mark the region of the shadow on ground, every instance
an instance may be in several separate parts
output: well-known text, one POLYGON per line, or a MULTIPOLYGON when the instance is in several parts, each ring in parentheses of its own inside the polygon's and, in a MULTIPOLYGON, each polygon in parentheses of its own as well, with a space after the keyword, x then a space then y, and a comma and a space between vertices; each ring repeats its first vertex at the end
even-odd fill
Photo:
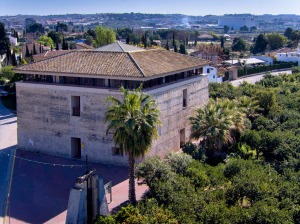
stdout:
MULTIPOLYGON (((84 174, 87 168, 83 167, 66 167, 49 165, 40 163, 36 163, 16 158, 11 192, 10 217, 27 223, 43 223, 57 216, 66 210, 68 205, 68 199, 70 190, 74 185, 76 178, 84 174)), ((113 186, 127 179, 128 172, 126 167, 111 166, 91 163, 89 163, 89 169, 96 169, 98 173, 103 177, 105 183, 112 181, 113 186)), ((40 161, 46 163, 72 165, 81 165, 85 166, 85 162, 76 160, 69 159, 50 156, 38 153, 17 150, 17 156, 20 157, 31 160, 40 161)))

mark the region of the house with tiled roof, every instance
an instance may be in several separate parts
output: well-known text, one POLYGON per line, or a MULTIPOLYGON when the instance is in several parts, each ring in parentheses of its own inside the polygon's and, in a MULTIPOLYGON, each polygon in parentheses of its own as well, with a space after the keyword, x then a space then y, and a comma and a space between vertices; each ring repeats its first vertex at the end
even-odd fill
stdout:
POLYGON ((83 159, 88 155, 89 161, 121 165, 127 165, 126 155, 122 155, 113 141, 112 133, 106 134, 106 125, 104 121, 104 115, 109 105, 105 100, 109 96, 121 97, 120 86, 130 89, 136 88, 143 84, 143 91, 154 96, 160 110, 161 124, 159 128, 159 138, 155 141, 147 156, 156 155, 162 157, 168 152, 179 150, 183 144, 189 140, 191 132, 188 118, 193 115, 195 109, 204 105, 208 100, 208 78, 203 73, 203 68, 210 63, 205 60, 165 50, 148 50, 118 42, 92 50, 74 51, 15 68, 15 72, 23 76, 23 81, 16 83, 18 123, 18 147, 22 149, 60 156, 83 159))

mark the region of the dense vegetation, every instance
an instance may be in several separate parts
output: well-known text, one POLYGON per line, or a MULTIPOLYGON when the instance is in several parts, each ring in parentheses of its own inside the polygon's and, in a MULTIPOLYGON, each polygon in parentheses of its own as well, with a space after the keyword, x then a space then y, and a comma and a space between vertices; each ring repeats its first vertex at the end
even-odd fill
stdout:
MULTIPOLYGON (((146 183, 150 189, 144 200, 135 207, 131 206, 123 207, 117 214, 105 218, 100 216, 97 223, 300 223, 300 159, 300 73, 295 74, 276 76, 267 75, 264 80, 255 85, 244 83, 239 87, 234 87, 230 84, 210 84, 210 95, 212 100, 208 106, 197 112, 201 119, 205 119, 205 109, 218 116, 214 119, 221 118, 228 119, 229 115, 221 115, 223 111, 229 114, 238 111, 244 113, 244 128, 238 131, 231 131, 230 135, 235 140, 218 145, 217 153, 207 153, 215 147, 208 144, 201 144, 197 145, 190 143, 185 146, 182 154, 171 154, 163 161, 156 158, 150 158, 139 165, 135 174, 146 183), (230 107, 230 102, 234 102, 230 107)), ((202 126, 197 128, 201 130, 202 126)))

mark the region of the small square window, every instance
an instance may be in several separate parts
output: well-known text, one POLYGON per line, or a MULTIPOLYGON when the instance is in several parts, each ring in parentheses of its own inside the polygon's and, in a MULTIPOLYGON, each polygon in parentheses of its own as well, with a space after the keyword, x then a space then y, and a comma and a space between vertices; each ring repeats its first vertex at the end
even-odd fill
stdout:
POLYGON ((115 156, 123 156, 123 151, 119 149, 121 148, 117 147, 112 147, 112 155, 115 156))

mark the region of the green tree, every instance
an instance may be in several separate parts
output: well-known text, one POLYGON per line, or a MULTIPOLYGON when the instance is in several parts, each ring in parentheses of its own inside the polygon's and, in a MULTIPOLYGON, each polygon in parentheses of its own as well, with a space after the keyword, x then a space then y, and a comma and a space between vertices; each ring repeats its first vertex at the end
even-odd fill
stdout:
POLYGON ((194 46, 197 46, 198 42, 196 41, 198 41, 198 37, 199 33, 198 31, 195 31, 194 38, 194 46))
POLYGON ((227 34, 228 33, 230 28, 228 27, 230 26, 225 25, 223 28, 224 34, 227 34))
POLYGON ((2 67, 0 76, 2 79, 2 77, 6 79, 11 80, 15 74, 15 73, 13 69, 14 67, 10 65, 8 66, 6 66, 2 67))
POLYGON ((244 118, 243 113, 240 112, 235 101, 231 101, 227 99, 222 100, 218 99, 216 100, 211 100, 203 109, 201 108, 196 110, 196 116, 189 118, 192 126, 192 130, 191 137, 195 139, 202 139, 201 143, 204 147, 208 149, 210 155, 214 155, 215 152, 221 150, 223 146, 231 144, 235 142, 235 132, 241 132, 245 129, 244 122, 244 118))
POLYGON ((29 48, 28 50, 28 45, 26 45, 26 50, 25 57, 30 57, 29 48))
POLYGON ((270 50, 274 50, 284 47, 284 45, 285 45, 287 41, 286 37, 278 33, 270 33, 272 34, 267 34, 266 37, 268 41, 268 45, 270 49, 270 50))
POLYGON ((65 23, 57 22, 56 31, 57 32, 68 32, 68 27, 65 23))
POLYGON ((232 50, 235 51, 245 51, 247 50, 247 46, 245 40, 241 38, 235 37, 237 38, 234 38, 232 46, 232 50))
POLYGON ((221 48, 224 48, 224 46, 226 39, 224 36, 221 36, 220 40, 221 48))
POLYGON ((173 32, 172 43, 173 47, 175 48, 176 43, 175 40, 175 32, 173 32))
POLYGON ((96 36, 93 42, 93 46, 95 47, 99 47, 112 43, 116 41, 116 34, 112 29, 103 27, 101 26, 97 26, 95 30, 96 36))
POLYGON ((284 35, 287 39, 291 40, 292 36, 293 30, 291 27, 289 27, 285 30, 284 35))
POLYGON ((43 28, 42 24, 36 23, 34 24, 33 24, 28 27, 27 26, 26 32, 29 33, 36 33, 36 32, 40 33, 44 33, 44 26, 43 28))
POLYGON ((36 55, 37 53, 36 48, 34 43, 33 45, 33 55, 36 55))
POLYGON ((254 46, 252 49, 252 53, 261 53, 266 51, 268 46, 268 41, 267 37, 263 34, 259 34, 261 35, 258 35, 255 41, 254 46))
POLYGON ((38 40, 37 42, 45 46, 49 46, 50 48, 52 47, 53 49, 54 44, 52 39, 50 37, 43 35, 45 36, 41 36, 38 40))
POLYGON ((12 55, 11 59, 12 57, 11 63, 13 66, 17 66, 17 62, 15 52, 14 51, 12 55))
POLYGON ((169 41, 167 40, 165 47, 166 50, 170 50, 169 45, 169 41))
POLYGON ((300 31, 299 30, 295 30, 292 32, 291 39, 291 40, 295 42, 295 45, 297 48, 300 40, 300 31))
POLYGON ((50 31, 48 34, 48 37, 52 39, 54 43, 61 43, 62 42, 62 38, 60 33, 54 31, 50 31))
POLYGON ((256 32, 257 31, 257 27, 256 26, 252 26, 251 28, 250 26, 250 32, 256 32))
POLYGON ((132 204, 136 204, 135 185, 134 173, 135 171, 135 159, 144 155, 150 149, 153 139, 157 137, 157 128, 160 123, 159 112, 157 105, 154 99, 149 95, 141 92, 141 87, 132 91, 127 90, 122 87, 119 89, 123 94, 123 100, 121 101, 112 96, 108 97, 107 99, 111 104, 105 114, 105 120, 108 124, 107 131, 107 135, 110 131, 114 131, 113 137, 114 141, 120 149, 120 150, 128 155, 129 175, 129 200, 132 204))
POLYGON ((183 54, 187 54, 186 49, 184 44, 180 44, 180 46, 179 53, 183 54))
POLYGON ((10 44, 9 40, 6 36, 5 28, 3 23, 0 22, 0 55, 2 55, 6 52, 9 47, 10 49, 10 44))
POLYGON ((56 43, 56 48, 54 49, 59 50, 59 45, 60 44, 56 43))
POLYGON ((174 46, 174 52, 178 52, 178 48, 176 43, 174 46))
POLYGON ((249 29, 246 25, 242 27, 240 29, 241 32, 249 32, 249 29))
POLYGON ((259 108, 259 101, 254 99, 255 98, 248 97, 244 95, 245 96, 240 97, 238 103, 238 107, 242 109, 242 110, 246 116, 248 118, 253 121, 259 114, 257 112, 259 108))

